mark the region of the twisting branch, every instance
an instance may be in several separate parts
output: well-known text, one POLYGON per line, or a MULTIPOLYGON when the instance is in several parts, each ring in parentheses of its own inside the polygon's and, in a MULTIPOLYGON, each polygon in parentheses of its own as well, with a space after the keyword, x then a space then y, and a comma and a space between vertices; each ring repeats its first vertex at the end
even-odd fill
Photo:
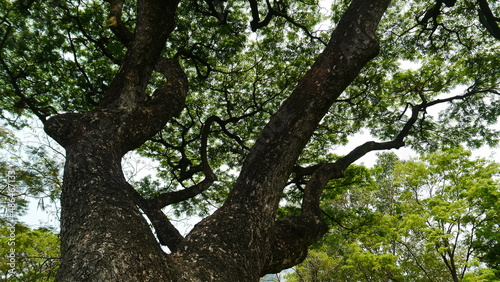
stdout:
POLYGON ((424 112, 428 108, 432 106, 456 100, 462 100, 479 92, 476 91, 471 91, 462 95, 458 95, 444 99, 439 99, 428 102, 424 102, 413 107, 410 117, 396 137, 393 140, 385 142, 375 142, 373 141, 367 142, 357 147, 348 154, 335 162, 339 167, 343 171, 351 164, 369 152, 379 150, 397 149, 405 145, 404 139, 409 134, 412 127, 418 119, 420 112, 424 112))
MULTIPOLYGON (((375 33, 379 21, 391 0, 354 0, 351 4, 332 34, 328 45, 266 125, 244 161, 239 175, 223 206, 196 226, 190 233, 179 248, 184 251, 179 254, 184 260, 202 262, 218 270, 206 274, 215 277, 229 276, 247 277, 248 282, 258 277, 255 273, 263 274, 276 272, 298 263, 304 259, 307 253, 308 246, 316 241, 327 231, 327 227, 315 213, 314 207, 310 213, 275 221, 276 212, 282 193, 293 167, 320 121, 334 102, 359 73, 361 69, 371 59, 378 54, 379 46, 375 33), (236 271, 229 269, 219 269, 228 261, 236 261, 246 259, 245 269, 240 268, 236 271), (205 257, 198 254, 209 252, 214 255, 205 257), (225 251, 230 244, 234 251, 230 252, 225 251), (255 248, 254 252, 248 252, 249 247, 255 248), (241 229, 237 226, 245 226, 249 228, 241 229)), ((316 191, 311 190, 310 196, 314 197, 316 191)))
POLYGON ((197 45, 201 45, 203 44, 195 43, 190 50, 180 50, 178 53, 184 57, 192 59, 195 65, 196 70, 197 74, 200 78, 206 79, 214 69, 213 68, 206 60, 194 54, 194 49, 197 45), (202 71, 200 68, 199 64, 203 65, 206 69, 204 74, 202 71))
POLYGON ((219 116, 210 116, 205 123, 202 130, 201 139, 200 152, 201 163, 193 167, 184 173, 183 178, 187 175, 192 176, 194 173, 202 171, 205 175, 205 179, 199 183, 183 190, 165 193, 159 195, 153 199, 149 200, 155 207, 160 208, 176 203, 195 197, 208 189, 217 179, 217 178, 210 166, 208 160, 207 151, 208 141, 208 137, 210 133, 211 127, 214 123, 218 124, 226 135, 234 140, 245 149, 249 150, 240 137, 230 132, 225 126, 229 123, 235 123, 242 119, 255 114, 257 111, 237 117, 233 117, 223 121, 219 116))
POLYGON ((278 9, 274 8, 268 0, 266 0, 267 8, 268 11, 265 18, 261 22, 258 6, 257 0, 248 0, 251 9, 252 15, 252 20, 250 23, 251 30, 255 32, 256 30, 264 27, 268 25, 274 16, 281 17, 293 25, 303 30, 309 38, 320 41, 323 45, 327 46, 327 43, 319 37, 315 36, 303 25, 299 23, 286 13, 286 9, 279 7, 280 2, 278 2, 278 9))
POLYGON ((208 123, 208 120, 214 120, 210 122, 217 122, 217 123, 221 128, 224 133, 229 137, 234 140, 245 150, 249 151, 251 149, 245 145, 243 140, 237 135, 230 132, 225 126, 229 123, 236 123, 241 120, 248 117, 252 116, 259 112, 260 111, 256 110, 238 117, 233 117, 226 120, 223 120, 219 117, 215 116, 211 116, 207 121, 208 123))
POLYGON ((268 8, 268 12, 264 20, 260 21, 260 17, 258 8, 258 4, 256 0, 248 0, 249 2, 252 13, 252 20, 250 24, 251 26, 252 31, 255 31, 260 28, 267 26, 275 14, 274 15, 274 10, 271 5, 269 1, 270 0, 266 0, 266 3, 268 8))
POLYGON ((302 214, 299 216, 294 216, 285 218, 276 222, 274 240, 272 245, 273 251, 266 271, 273 271, 288 265, 281 260, 289 255, 289 249, 280 246, 293 246, 293 249, 296 253, 297 263, 303 258, 307 252, 307 245, 305 246, 298 241, 313 242, 327 231, 326 224, 321 218, 322 212, 319 206, 321 193, 330 179, 343 177, 344 172, 347 167, 370 151, 398 148, 404 146, 404 138, 409 135, 410 131, 419 118, 421 112, 425 112, 428 107, 460 99, 464 99, 479 92, 475 91, 470 91, 463 95, 459 95, 444 99, 439 99, 428 102, 424 100, 421 104, 412 107, 411 116, 401 130, 393 140, 385 142, 367 142, 362 145, 357 147, 345 156, 332 163, 325 163, 305 168, 295 168, 294 171, 298 174, 305 175, 310 174, 311 176, 306 185, 302 205, 302 214))
POLYGON ((357 147, 343 157, 332 163, 326 163, 314 166, 309 169, 306 173, 311 173, 311 169, 315 168, 307 184, 303 201, 303 213, 308 213, 317 212, 316 204, 319 204, 319 194, 330 179, 343 177, 343 173, 347 167, 368 153, 372 151, 393 149, 397 149, 405 145, 404 139, 408 136, 412 128, 419 118, 420 113, 426 111, 426 109, 432 106, 449 102, 456 100, 463 100, 478 93, 482 93, 485 91, 477 90, 471 90, 462 95, 458 95, 443 99, 438 99, 428 102, 424 100, 421 104, 416 105, 412 107, 411 116, 394 139, 390 141, 382 142, 369 141, 357 147))
MULTIPOLYGON (((304 184, 305 182, 304 177, 312 175, 321 165, 322 164, 318 164, 307 167, 296 166, 291 170, 294 175, 293 179, 287 184, 290 184, 294 183, 297 184, 304 184)), ((301 191, 303 192, 303 188, 301 191)))
POLYGON ((320 198, 323 189, 329 180, 331 172, 337 169, 335 164, 327 163, 318 166, 306 186, 302 206, 302 214, 299 216, 290 216, 280 220, 276 221, 273 234, 273 241, 271 245, 271 256, 264 273, 272 273, 280 270, 284 268, 293 266, 303 260, 307 254, 308 246, 321 238, 328 230, 328 226, 321 216, 322 212, 319 206, 320 198), (288 261, 283 258, 295 257, 295 260, 288 261))
POLYGON ((343 171, 340 171, 338 166, 334 163, 326 163, 321 165, 320 165, 312 175, 306 186, 302 203, 302 213, 306 215, 313 215, 319 217, 322 213, 319 205, 321 193, 329 180, 334 177, 343 177, 343 171))
POLYGON ((217 179, 217 178, 210 166, 208 162, 207 151, 208 136, 210 132, 210 128, 212 124, 216 120, 215 116, 208 119, 203 128, 201 138, 200 154, 201 160, 201 169, 205 175, 205 179, 199 183, 183 190, 166 193, 161 194, 155 198, 148 201, 153 202, 156 207, 160 208, 165 206, 183 201, 194 197, 200 194, 209 188, 217 179))
POLYGON ((227 24, 227 18, 229 11, 225 10, 223 0, 205 0, 205 1, 208 6, 210 11, 209 15, 214 16, 219 22, 221 25, 227 24))

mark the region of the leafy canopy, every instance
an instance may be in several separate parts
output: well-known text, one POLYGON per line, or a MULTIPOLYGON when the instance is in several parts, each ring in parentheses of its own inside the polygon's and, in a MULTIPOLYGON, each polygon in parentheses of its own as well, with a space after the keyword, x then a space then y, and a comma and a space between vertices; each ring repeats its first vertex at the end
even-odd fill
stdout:
POLYGON ((55 281, 55 276, 59 263, 59 237, 50 229, 41 227, 36 229, 32 229, 22 224, 18 224, 14 225, 15 231, 15 241, 11 240, 12 226, 1 221, 0 226, 0 244, 5 247, 1 248, 0 253, 3 258, 7 258, 13 254, 9 251, 15 248, 15 261, 14 265, 10 265, 7 260, 3 260, 0 266, 0 276, 3 281, 55 281), (16 245, 11 245, 12 241, 16 245))
MULTIPOLYGON (((144 196, 153 196, 161 192, 181 189, 202 181, 202 151, 206 149, 209 163, 220 180, 199 197, 177 204, 178 213, 206 213, 224 200, 244 157, 270 116, 290 93, 296 83, 323 48, 329 33, 347 7, 347 1, 334 1, 329 8, 314 0, 270 2, 268 8, 260 7, 260 26, 251 9, 252 1, 231 1, 225 2, 188 0, 181 3, 177 15, 177 25, 164 50, 164 56, 179 58, 189 77, 190 91, 184 111, 139 150, 142 155, 159 163, 155 177, 135 183, 144 196), (265 14, 275 15, 267 22, 265 14)), ((418 151, 466 143, 471 146, 496 145, 498 133, 490 127, 496 123, 500 108, 498 84, 499 42, 484 25, 477 14, 480 1, 447 1, 451 3, 420 1, 393 1, 380 27, 381 54, 372 61, 332 107, 321 123, 298 163, 304 166, 323 161, 331 161, 346 153, 335 149, 347 143, 349 137, 366 129, 378 139, 391 140, 412 117, 412 109, 419 105, 431 106, 440 105, 447 106, 441 113, 428 111, 417 115, 417 120, 406 142, 418 151), (407 61, 416 67, 407 68, 407 61)), ((1 115, 10 127, 26 126, 29 120, 18 117, 36 117, 43 121, 49 116, 67 112, 85 112, 95 108, 120 64, 126 50, 112 31, 114 17, 108 17, 109 3, 96 1, 25 1, 1 0, 0 5, 2 27, 0 54, 1 115)), ((134 26, 136 17, 134 2, 125 2, 121 20, 130 31, 134 26)), ((302 175, 292 175, 290 192, 301 193, 302 175)), ((148 86, 151 91, 161 82, 157 74, 148 86)), ((493 14, 500 14, 498 3, 488 3, 493 14)))
POLYGON ((289 275, 290 281, 385 281, 389 278, 398 281, 495 281, 499 279, 498 250, 500 243, 498 239, 500 188, 500 164, 483 159, 472 159, 469 151, 457 148, 425 154, 418 159, 401 161, 392 153, 380 154, 376 167, 365 171, 364 177, 352 182, 345 188, 334 183, 324 196, 323 208, 328 215, 334 228, 313 250, 306 261, 295 268, 295 272, 289 275))

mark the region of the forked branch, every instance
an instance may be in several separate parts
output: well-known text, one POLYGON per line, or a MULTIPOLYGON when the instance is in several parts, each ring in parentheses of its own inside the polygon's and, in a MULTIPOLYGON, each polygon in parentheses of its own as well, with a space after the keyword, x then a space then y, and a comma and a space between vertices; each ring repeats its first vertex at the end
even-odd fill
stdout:
MULTIPOLYGON (((319 206, 319 196, 327 183, 331 179, 343 177, 343 173, 347 167, 371 151, 397 149, 405 145, 404 139, 409 135, 412 128, 419 118, 420 113, 425 111, 429 107, 457 100, 462 100, 485 91, 477 90, 471 90, 461 95, 457 95, 447 98, 434 100, 429 102, 425 101, 412 107, 411 115, 403 127, 394 139, 390 141, 382 142, 369 141, 357 147, 343 157, 332 163, 326 163, 315 166, 316 170, 311 174, 311 179, 308 181, 303 201, 303 213, 311 213, 313 210, 315 214, 319 206)), ((496 93, 497 92, 489 90, 488 92, 496 93)))

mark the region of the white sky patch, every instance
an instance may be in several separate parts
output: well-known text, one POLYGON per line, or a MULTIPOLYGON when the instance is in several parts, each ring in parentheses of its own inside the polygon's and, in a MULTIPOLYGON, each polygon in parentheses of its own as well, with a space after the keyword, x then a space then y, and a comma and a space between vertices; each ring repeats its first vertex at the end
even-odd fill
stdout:
POLYGON ((421 63, 413 61, 407 60, 399 60, 400 68, 404 70, 411 70, 415 71, 419 69, 422 65, 421 63))

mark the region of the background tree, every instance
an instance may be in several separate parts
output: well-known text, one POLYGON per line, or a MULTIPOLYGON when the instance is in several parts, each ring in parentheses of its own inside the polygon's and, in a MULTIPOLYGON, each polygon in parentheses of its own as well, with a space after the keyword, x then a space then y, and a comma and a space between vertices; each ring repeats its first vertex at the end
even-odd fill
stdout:
MULTIPOLYGON (((23 144, 6 128, 0 126, 0 174, 2 181, 2 185, 0 189, 0 199, 1 207, 0 232, 3 236, 0 240, 1 250, 1 256, 5 259, 0 264, 2 281, 54 281, 59 262, 59 239, 53 228, 39 227, 32 229, 20 221, 29 210, 29 202, 37 202, 37 210, 45 211, 50 219, 57 219, 58 197, 60 196, 62 164, 64 158, 55 155, 53 150, 48 143, 44 145, 35 140, 36 147, 31 144, 23 144), (12 248, 16 250, 14 267, 8 264, 7 258, 12 248)), ((26 136, 26 132, 22 133, 26 136)))
POLYGON ((325 238, 322 245, 303 262, 290 277, 291 281, 407 281, 497 281, 498 268, 488 258, 493 257, 498 244, 494 235, 482 235, 485 229, 496 230, 500 222, 494 218, 499 216, 498 205, 500 190, 498 176, 500 172, 498 163, 480 159, 471 160, 470 152, 460 147, 453 149, 427 154, 418 159, 400 162, 393 153, 380 155, 377 165, 370 173, 371 181, 361 182, 350 187, 348 192, 339 194, 338 189, 324 195, 324 210, 331 216, 336 227, 325 238), (490 263, 489 268, 484 266, 485 261, 490 263))
MULTIPOLYGON (((497 143, 496 132, 487 127, 497 122, 498 110, 498 42, 482 24, 475 10, 485 3, 466 1, 451 5, 425 1, 403 2, 384 0, 335 2, 326 22, 318 3, 311 1, 189 1, 18 1, 2 0, 2 30, 0 49, 2 116, 9 126, 24 127, 29 122, 19 116, 36 117, 44 123, 44 131, 64 147, 66 154, 61 200, 61 267, 57 278, 62 281, 96 280, 185 281, 256 281, 259 276, 293 266, 305 258, 307 248, 327 231, 319 206, 321 191, 332 178, 342 177, 347 167, 369 151, 398 148, 407 144, 419 149, 432 149, 444 144, 467 143, 474 146, 497 143), (158 182, 142 181, 137 190, 126 181, 121 168, 121 158, 132 149, 159 162, 158 182), (215 210, 184 237, 175 229, 162 209, 174 205, 179 213, 215 210), (349 136, 367 127, 382 142, 366 142, 350 152, 332 152, 332 146, 345 144, 349 136), (283 198, 297 201, 296 213, 277 218, 277 210, 283 198), (430 106, 450 104, 449 110, 438 117, 428 114, 430 106), (419 63, 416 69, 400 69, 401 59, 419 63), (433 6, 440 14, 427 23, 422 20, 433 6), (167 246, 171 253, 165 254, 159 245, 167 246)), ((498 5, 486 3, 492 15, 498 14, 498 5)))
POLYGON ((33 229, 21 224, 15 224, 15 246, 8 245, 8 241, 10 237, 10 230, 5 222, 2 222, 0 231, 2 236, 0 240, 1 246, 8 246, 1 249, 0 253, 4 259, 9 255, 11 247, 16 249, 16 257, 15 266, 13 271, 14 275, 9 272, 12 267, 3 261, 0 267, 2 281, 54 281, 59 263, 59 238, 52 230, 42 227, 33 229))

